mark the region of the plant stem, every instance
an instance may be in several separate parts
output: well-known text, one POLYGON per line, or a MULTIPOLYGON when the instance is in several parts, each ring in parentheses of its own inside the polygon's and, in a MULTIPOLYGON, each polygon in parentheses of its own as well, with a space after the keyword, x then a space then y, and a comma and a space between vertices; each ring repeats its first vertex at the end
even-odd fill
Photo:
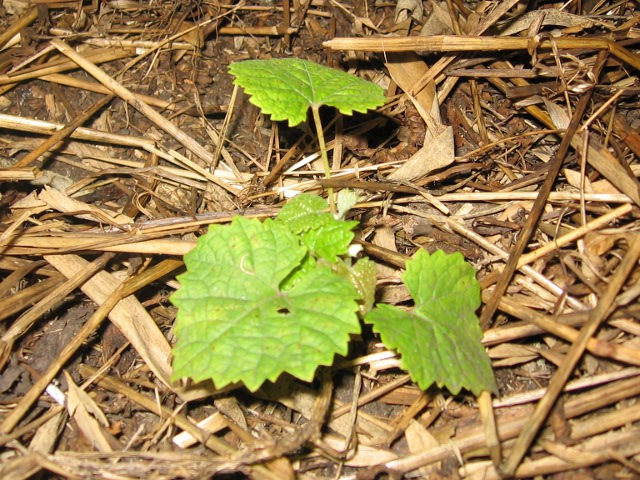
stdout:
MULTIPOLYGON (((323 129, 319 113, 319 106, 315 105, 311 105, 312 112, 318 140, 321 156, 323 163, 325 175, 325 178, 329 179, 331 177, 328 156, 324 136, 323 129)), ((329 187, 328 190, 328 195, 331 213, 336 213, 336 208, 333 188, 329 187)))

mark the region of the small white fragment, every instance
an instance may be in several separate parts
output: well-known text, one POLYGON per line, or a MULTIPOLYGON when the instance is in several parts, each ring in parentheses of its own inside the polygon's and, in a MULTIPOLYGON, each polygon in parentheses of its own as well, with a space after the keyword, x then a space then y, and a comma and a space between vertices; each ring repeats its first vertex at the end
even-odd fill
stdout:
POLYGON ((362 245, 358 244, 351 244, 348 249, 348 255, 352 257, 356 257, 363 249, 362 245))
POLYGON ((354 207, 359 201, 359 197, 357 193, 352 190, 348 189, 344 189, 339 192, 337 198, 337 206, 338 210, 335 216, 337 220, 343 219, 348 211, 354 207))
POLYGON ((51 383, 47 386, 46 391, 59 405, 64 406, 66 405, 66 396, 64 392, 58 387, 55 384, 51 383))

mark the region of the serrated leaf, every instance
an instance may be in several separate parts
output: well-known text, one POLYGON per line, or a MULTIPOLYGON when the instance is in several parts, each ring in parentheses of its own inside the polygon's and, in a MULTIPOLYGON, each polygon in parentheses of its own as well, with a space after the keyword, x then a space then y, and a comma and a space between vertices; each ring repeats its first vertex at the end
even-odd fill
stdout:
POLYGON ((260 221, 236 217, 229 226, 212 226, 207 234, 200 238, 196 247, 185 256, 186 273, 178 277, 182 287, 170 298, 179 309, 175 331, 178 340, 174 350, 174 378, 190 377, 195 381, 212 379, 218 388, 240 380, 253 392, 266 380, 274 380, 284 372, 310 382, 318 365, 331 365, 335 354, 347 354, 349 334, 359 332, 360 326, 356 315, 358 294, 350 283, 326 268, 319 267, 298 276, 294 284, 286 290, 281 286, 307 255, 307 250, 286 226, 272 220, 260 221))
POLYGON ((332 265, 333 271, 350 281, 360 296, 360 312, 363 317, 371 310, 375 301, 376 274, 377 268, 376 264, 366 257, 357 261, 354 265, 350 265, 343 261, 340 261, 332 265))
POLYGON ((482 334, 475 311, 480 306, 480 289, 473 269, 459 253, 448 255, 440 251, 430 255, 422 249, 409 261, 403 279, 413 297, 415 305, 410 311, 387 305, 379 305, 367 315, 366 321, 372 324, 387 347, 396 349, 402 356, 402 367, 408 371, 412 378, 424 390, 434 383, 441 387, 445 386, 456 395, 463 387, 477 395, 483 390, 496 392, 497 388, 489 359, 481 343, 482 334))
POLYGON ((307 254, 302 261, 281 284, 281 289, 284 291, 288 290, 294 286, 298 281, 299 279, 303 278, 311 271, 317 267, 317 262, 315 258, 311 255, 307 254))
POLYGON ((290 126, 294 126, 306 120, 308 107, 325 105, 337 108, 342 114, 351 115, 353 111, 362 112, 379 107, 385 103, 384 90, 378 86, 352 75, 304 60, 296 59, 271 59, 269 60, 251 60, 233 63, 228 71, 237 78, 234 83, 244 88, 251 97, 250 101, 271 117, 275 121, 288 120, 290 126))
POLYGON ((327 210, 327 203, 323 198, 316 195, 308 194, 303 193, 293 198, 283 206, 278 215, 277 220, 287 225, 292 232, 299 234, 315 227, 319 227, 330 221, 333 217, 328 213, 322 214, 323 210, 327 210))
POLYGON ((323 258, 331 262, 338 262, 338 257, 347 253, 350 244, 354 237, 352 230, 359 223, 355 221, 345 221, 336 219, 331 213, 321 211, 327 207, 325 201, 320 197, 308 194, 301 194, 293 199, 283 207, 276 220, 286 225, 295 233, 299 234, 301 239, 315 257, 323 258))
POLYGON ((352 190, 348 189, 343 189, 338 193, 337 200, 337 213, 336 218, 340 219, 344 219, 346 213, 350 210, 356 205, 359 200, 358 194, 352 190))
POLYGON ((338 262, 338 256, 345 255, 348 251, 349 246, 354 237, 354 233, 350 230, 359 223, 355 221, 339 221, 335 221, 314 229, 305 232, 300 235, 302 241, 307 246, 314 256, 325 259, 330 262, 338 262))

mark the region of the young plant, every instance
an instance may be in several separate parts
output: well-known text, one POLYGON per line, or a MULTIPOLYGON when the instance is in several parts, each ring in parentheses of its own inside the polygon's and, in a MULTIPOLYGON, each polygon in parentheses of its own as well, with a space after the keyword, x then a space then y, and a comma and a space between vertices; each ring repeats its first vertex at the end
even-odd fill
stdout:
POLYGON ((207 233, 199 238, 197 246, 184 257, 187 272, 177 277, 182 286, 170 299, 179 308, 175 330, 178 341, 173 351, 174 378, 189 377, 196 381, 212 379, 218 388, 240 381, 253 392, 266 380, 274 381, 283 371, 309 382, 319 365, 331 365, 335 354, 346 355, 350 335, 360 332, 358 312, 365 314, 372 304, 375 285, 375 265, 366 258, 352 266, 341 258, 347 255, 353 236, 352 228, 358 223, 339 220, 326 211, 326 201, 313 195, 300 195, 284 206, 277 218, 263 221, 236 216, 230 225, 212 225, 207 233))
MULTIPOLYGON (((347 354, 350 335, 360 333, 360 317, 372 324, 388 347, 402 353, 402 365, 421 388, 426 389, 434 382, 456 394, 464 387, 477 394, 482 390, 497 391, 490 362, 480 342, 481 333, 475 312, 480 304, 480 292, 473 268, 458 254, 418 252, 408 263, 403 279, 415 302, 411 310, 380 304, 373 311, 376 265, 366 257, 354 262, 349 253, 356 221, 343 221, 344 214, 357 200, 350 192, 342 191, 338 199, 338 215, 327 213, 325 199, 303 193, 286 204, 275 219, 259 220, 235 217, 230 225, 213 225, 184 258, 187 272, 177 277, 182 286, 170 299, 179 308, 174 332, 179 340, 173 350, 174 378, 211 379, 218 388, 240 381, 253 392, 266 380, 274 381, 285 372, 309 382, 320 365, 331 365, 336 354, 347 354)), ((237 81, 252 97, 252 101, 275 120, 288 120, 294 126, 305 120, 307 108, 311 107, 327 178, 331 174, 318 112, 321 105, 330 105, 347 114, 377 107, 385 101, 381 88, 355 77, 301 60, 271 60, 236 63, 230 67, 237 81)))
POLYGON ((218 388, 238 381, 254 392, 266 380, 275 381, 284 371, 305 381, 311 381, 318 366, 332 364, 335 354, 346 355, 350 335, 360 333, 359 315, 372 324, 386 345, 402 354, 402 365, 421 388, 426 389, 434 382, 456 394, 464 387, 476 394, 483 390, 495 392, 496 386, 489 360, 480 342, 482 334, 475 313, 480 303, 480 291, 474 270, 459 253, 450 255, 420 251, 407 264, 403 280, 414 300, 414 307, 408 310, 382 304, 372 309, 375 287, 375 264, 366 257, 352 264, 348 252, 356 222, 340 220, 325 212, 327 203, 320 197, 304 194, 291 200, 274 220, 259 221, 238 216, 228 225, 213 225, 184 258, 187 272, 177 277, 182 286, 170 299, 179 308, 175 330, 178 341, 174 349, 174 379, 187 377, 197 381, 212 379, 218 388))
MULTIPOLYGON (((251 97, 250 101, 275 121, 288 120, 289 126, 295 126, 306 120, 308 108, 311 110, 326 178, 330 178, 330 169, 323 128, 319 113, 320 107, 324 105, 334 107, 342 114, 352 115, 353 111, 362 112, 379 107, 385 103, 383 88, 352 75, 307 61, 298 59, 271 59, 269 60, 251 60, 232 64, 229 70, 236 78, 234 83, 244 88, 251 97)), ((329 198, 332 211, 334 210, 333 192, 329 191, 329 198)))
POLYGON ((413 308, 407 309, 381 304, 367 314, 365 321, 372 324, 386 346, 397 350, 402 356, 402 367, 410 373, 412 380, 425 390, 434 383, 456 394, 464 387, 477 395, 484 390, 496 393, 497 389, 490 361, 481 343, 482 333, 475 311, 480 307, 480 287, 475 277, 476 273, 459 252, 448 256, 440 250, 431 255, 420 249, 406 265, 406 271, 402 278, 414 301, 413 308))

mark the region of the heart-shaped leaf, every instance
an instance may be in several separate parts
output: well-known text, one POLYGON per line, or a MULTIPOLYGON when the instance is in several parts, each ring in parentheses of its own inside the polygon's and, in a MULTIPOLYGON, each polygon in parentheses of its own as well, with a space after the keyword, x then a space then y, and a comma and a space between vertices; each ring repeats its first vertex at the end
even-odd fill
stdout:
POLYGON ((387 347, 396 349, 402 356, 402 367, 408 371, 412 378, 422 389, 426 389, 435 382, 440 387, 445 386, 456 395, 463 387, 477 395, 483 390, 496 392, 497 388, 489 359, 481 343, 482 333, 475 311, 480 305, 480 288, 475 276, 475 271, 458 252, 450 256, 439 250, 431 255, 422 249, 407 264, 403 280, 412 295, 415 305, 413 309, 408 311, 389 305, 379 305, 367 315, 366 321, 372 324, 387 347))
POLYGON ((269 60, 251 60, 233 63, 228 71, 237 78, 234 83, 244 88, 251 97, 250 101, 271 117, 275 121, 288 120, 289 126, 295 126, 306 120, 307 111, 310 106, 318 107, 325 105, 337 108, 342 114, 352 115, 353 111, 362 112, 379 107, 385 103, 384 91, 381 87, 352 75, 311 62, 299 59, 271 59, 269 60))
POLYGON ((174 378, 190 377, 195 381, 211 379, 219 389, 230 383, 241 381, 253 392, 266 380, 274 380, 284 372, 310 382, 318 365, 331 365, 335 354, 346 354, 350 334, 360 332, 360 326, 357 315, 359 294, 349 281, 332 272, 330 267, 315 266, 301 271, 297 269, 308 255, 307 249, 287 226, 269 219, 262 223, 255 219, 235 217, 231 225, 210 227, 209 232, 198 240, 198 245, 184 257, 187 272, 178 277, 181 287, 170 299, 179 308, 175 332, 178 339, 174 352, 174 378), (285 281, 295 269, 297 273, 295 282, 285 281))

